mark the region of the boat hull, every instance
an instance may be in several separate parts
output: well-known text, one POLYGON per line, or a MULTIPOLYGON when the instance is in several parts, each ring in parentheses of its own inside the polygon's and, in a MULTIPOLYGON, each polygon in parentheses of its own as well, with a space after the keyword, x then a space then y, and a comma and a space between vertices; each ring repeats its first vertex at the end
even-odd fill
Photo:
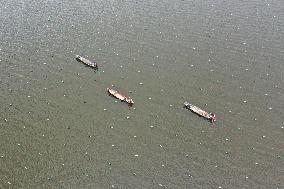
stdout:
POLYGON ((76 60, 83 63, 84 64, 95 69, 96 70, 98 70, 98 64, 95 62, 93 62, 81 56, 77 55, 76 56, 76 60))
POLYGON ((184 106, 188 109, 192 111, 194 113, 211 121, 211 122, 215 122, 216 120, 215 114, 211 113, 209 113, 196 106, 191 104, 187 102, 184 102, 184 106))
POLYGON ((132 100, 133 99, 122 94, 116 90, 112 88, 107 88, 108 93, 118 99, 127 103, 128 103, 129 106, 132 106, 134 103, 134 101, 132 100))

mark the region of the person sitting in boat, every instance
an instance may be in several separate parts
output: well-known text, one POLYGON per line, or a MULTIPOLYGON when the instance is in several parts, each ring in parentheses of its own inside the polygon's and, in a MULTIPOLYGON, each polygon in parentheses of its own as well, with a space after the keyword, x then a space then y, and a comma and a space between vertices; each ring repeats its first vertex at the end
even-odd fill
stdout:
POLYGON ((134 100, 133 102, 132 98, 129 97, 124 100, 129 104, 130 108, 134 103, 134 100))
POLYGON ((209 118, 212 123, 216 122, 216 115, 213 113, 209 113, 209 118))
POLYGON ((98 70, 98 65, 95 61, 94 65, 94 69, 97 70, 98 70))
POLYGON ((92 61, 93 65, 93 68, 96 70, 98 70, 98 65, 96 61, 94 60, 92 61))

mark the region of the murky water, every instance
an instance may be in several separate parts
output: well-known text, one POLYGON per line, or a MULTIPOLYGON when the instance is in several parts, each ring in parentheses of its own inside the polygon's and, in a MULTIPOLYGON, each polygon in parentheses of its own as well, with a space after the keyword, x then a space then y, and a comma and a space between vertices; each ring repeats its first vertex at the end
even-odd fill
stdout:
POLYGON ((280 0, 251 1, 233 0, 200 1, 194 0, 163 1, 63 1, 2 0, 0 10, 0 112, 0 188, 279 188, 284 187, 284 48, 284 3, 280 0), (216 114, 219 121, 214 125, 183 108, 183 101, 188 101, 216 114), (135 100, 135 106, 130 109, 124 104, 107 95, 106 88, 112 85, 135 100), (96 59, 101 69, 96 73, 75 60, 75 53, 92 59, 96 59))

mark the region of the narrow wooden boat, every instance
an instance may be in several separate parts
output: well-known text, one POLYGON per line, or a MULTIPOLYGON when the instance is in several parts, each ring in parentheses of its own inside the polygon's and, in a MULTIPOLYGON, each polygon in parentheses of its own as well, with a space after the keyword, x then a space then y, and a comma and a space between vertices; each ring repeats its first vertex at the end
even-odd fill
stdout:
POLYGON ((96 70, 98 70, 98 65, 94 60, 93 62, 81 56, 77 55, 76 56, 76 60, 83 63, 88 66, 94 68, 96 70))
POLYGON ((196 114, 203 117, 207 119, 211 122, 213 123, 216 122, 216 115, 213 113, 209 113, 196 106, 191 104, 187 102, 184 102, 184 106, 188 109, 190 110, 196 114))
POLYGON ((130 97, 128 97, 122 94, 116 90, 112 88, 107 88, 108 93, 113 96, 120 100, 125 102, 128 103, 129 106, 132 106, 134 103, 133 99, 130 97))

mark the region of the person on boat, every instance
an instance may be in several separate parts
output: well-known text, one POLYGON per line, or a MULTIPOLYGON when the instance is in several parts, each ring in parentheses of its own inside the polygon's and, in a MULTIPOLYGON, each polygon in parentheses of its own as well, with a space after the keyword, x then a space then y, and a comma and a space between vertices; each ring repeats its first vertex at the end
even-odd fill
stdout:
POLYGON ((93 65, 93 68, 96 70, 98 70, 98 63, 94 60, 92 61, 93 65))
POLYGON ((129 107, 132 107, 134 103, 134 101, 132 100, 133 99, 129 97, 124 100, 128 103, 129 107))
POLYGON ((97 70, 99 69, 98 65, 95 61, 94 65, 94 69, 97 70))
POLYGON ((212 123, 216 122, 216 115, 213 113, 209 113, 209 118, 212 123))

